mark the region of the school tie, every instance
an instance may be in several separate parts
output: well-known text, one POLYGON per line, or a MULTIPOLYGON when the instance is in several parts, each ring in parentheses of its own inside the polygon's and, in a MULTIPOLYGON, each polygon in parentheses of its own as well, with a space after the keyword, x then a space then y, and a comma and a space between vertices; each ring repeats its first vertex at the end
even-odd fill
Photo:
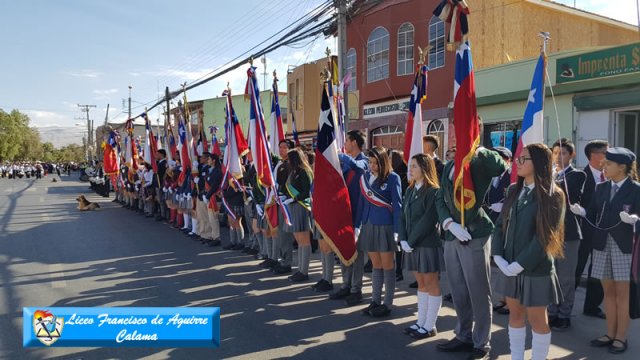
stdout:
POLYGON ((524 187, 523 190, 524 190, 522 194, 518 200, 517 205, 517 209, 519 209, 523 207, 526 202, 526 200, 530 191, 529 187, 524 187))
POLYGON ((605 177, 603 172, 601 172, 600 175, 600 182, 604 182, 605 181, 605 177))
POLYGON ((612 201, 619 187, 617 184, 613 184, 611 190, 610 197, 610 201, 612 201))

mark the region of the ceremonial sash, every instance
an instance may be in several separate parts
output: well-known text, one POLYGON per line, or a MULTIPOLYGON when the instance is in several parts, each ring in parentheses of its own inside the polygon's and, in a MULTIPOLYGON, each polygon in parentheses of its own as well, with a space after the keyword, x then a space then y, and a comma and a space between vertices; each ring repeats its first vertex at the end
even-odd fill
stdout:
MULTIPOLYGON (((295 200, 300 193, 288 180, 286 184, 286 189, 292 198, 293 199, 295 200)), ((312 211, 311 210, 310 198, 308 198, 304 200, 296 200, 296 201, 308 211, 312 211)))
POLYGON ((392 211, 393 208, 391 203, 382 196, 376 192, 368 182, 365 175, 360 178, 360 186, 361 192, 365 199, 375 206, 387 208, 388 210, 392 211))

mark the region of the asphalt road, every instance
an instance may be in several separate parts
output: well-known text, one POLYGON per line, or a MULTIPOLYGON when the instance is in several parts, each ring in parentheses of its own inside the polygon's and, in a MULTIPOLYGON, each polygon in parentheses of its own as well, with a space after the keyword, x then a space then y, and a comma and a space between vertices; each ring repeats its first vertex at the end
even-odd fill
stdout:
MULTIPOLYGON (((436 338, 415 341, 401 333, 402 329, 414 322, 415 292, 407 286, 412 279, 408 273, 397 285, 395 306, 389 319, 375 320, 362 316, 359 311, 363 306, 348 308, 310 290, 311 283, 293 285, 283 276, 275 276, 257 267, 258 261, 241 253, 202 246, 167 226, 124 209, 107 199, 96 197, 73 175, 53 184, 50 177, 39 181, 0 179, 0 359, 190 359, 242 358, 367 359, 463 359, 465 354, 444 354, 436 351, 435 344, 453 336, 455 313, 447 302, 436 325, 440 332, 436 338), (26 306, 149 306, 220 306, 222 315, 221 325, 222 341, 219 349, 87 348, 63 348, 23 349, 22 344, 22 308, 26 306), (79 213, 73 198, 82 193, 103 206, 99 211, 79 213)), ((640 321, 633 322, 630 332, 630 350, 621 356, 614 356, 601 349, 590 348, 587 342, 605 332, 605 321, 580 315, 584 292, 579 288, 570 331, 553 334, 550 359, 632 359, 640 344, 640 321)), ((495 315, 492 336, 493 358, 508 359, 507 316, 495 315)), ((318 256, 314 253, 311 269, 313 283, 319 279, 321 267, 318 256)), ((365 276, 365 303, 370 295, 370 279, 365 276)), ((340 273, 336 267, 336 283, 340 273)), ((530 347, 530 333, 527 342, 530 347)))

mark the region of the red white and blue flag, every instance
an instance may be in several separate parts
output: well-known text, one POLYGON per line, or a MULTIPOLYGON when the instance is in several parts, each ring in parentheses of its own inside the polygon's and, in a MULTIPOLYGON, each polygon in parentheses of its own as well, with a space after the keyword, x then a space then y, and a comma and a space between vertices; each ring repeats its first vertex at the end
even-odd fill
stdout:
POLYGON ((242 177, 243 171, 241 159, 248 151, 248 147, 243 133, 234 109, 232 102, 231 94, 230 90, 225 90, 222 95, 227 97, 227 104, 225 108, 226 116, 225 128, 226 142, 226 149, 223 162, 227 171, 236 179, 242 177))
POLYGON ((283 126, 282 122, 281 109, 279 103, 279 97, 278 92, 277 79, 274 79, 273 88, 272 86, 273 92, 271 107, 270 124, 271 132, 269 142, 269 146, 271 153, 278 154, 278 146, 280 142, 285 139, 285 135, 283 126))
POLYGON ((178 146, 180 154, 181 172, 180 179, 183 180, 191 167, 190 152, 191 147, 189 142, 189 138, 187 132, 187 127, 185 123, 184 118, 181 112, 178 118, 178 146))
POLYGON ((355 237, 354 233, 349 195, 342 173, 338 156, 338 150, 335 135, 335 129, 336 125, 333 116, 327 87, 333 85, 327 81, 322 92, 321 109, 317 137, 316 157, 314 169, 314 190, 312 194, 312 213, 318 228, 327 242, 345 266, 353 263, 357 257, 355 237))
POLYGON ((422 111, 421 104, 426 98, 428 66, 424 65, 420 65, 416 71, 410 98, 409 111, 406 129, 406 138, 404 146, 404 159, 407 164, 414 155, 423 153, 422 134, 423 134, 422 121, 422 111))
MULTIPOLYGON (((517 159, 521 154, 523 148, 530 144, 537 143, 544 143, 544 114, 545 82, 545 76, 546 58, 543 52, 539 58, 534 72, 530 91, 528 97, 526 108, 524 114, 521 133, 513 159, 517 159)), ((517 162, 513 160, 511 176, 511 182, 514 183, 517 181, 517 162)))
POLYGON ((249 118, 250 122, 249 131, 249 141, 251 145, 251 153, 253 161, 257 174, 259 184, 267 188, 273 187, 275 183, 273 174, 267 134, 265 126, 264 115, 259 96, 259 89, 255 71, 256 67, 251 66, 247 71, 248 78, 245 89, 245 96, 250 97, 250 105, 249 118))
POLYGON ((210 126, 209 129, 211 136, 211 153, 216 155, 221 156, 222 154, 217 137, 218 126, 210 126))
POLYGON ((144 152, 144 158, 145 162, 151 164, 153 169, 154 173, 157 173, 157 164, 155 160, 155 155, 157 151, 157 141, 153 133, 147 113, 143 113, 142 116, 145 120, 146 134, 144 152))
POLYGON ((477 200, 475 196, 474 186, 470 171, 470 164, 479 144, 479 123, 476 104, 475 82, 471 52, 471 49, 468 42, 464 42, 459 47, 456 53, 454 90, 454 119, 457 150, 454 161, 455 166, 454 179, 454 202, 456 207, 461 213, 461 219, 464 223, 464 210, 473 208, 477 200))

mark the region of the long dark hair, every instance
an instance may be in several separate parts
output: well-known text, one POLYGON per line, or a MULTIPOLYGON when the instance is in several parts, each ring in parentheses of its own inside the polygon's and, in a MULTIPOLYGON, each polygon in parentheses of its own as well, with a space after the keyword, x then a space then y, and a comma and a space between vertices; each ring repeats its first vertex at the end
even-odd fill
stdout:
MULTIPOLYGON (((556 185, 552 178, 552 152, 545 144, 531 144, 525 147, 529 152, 534 169, 535 196, 538 204, 536 218, 536 235, 546 253, 554 257, 559 258, 563 257, 565 198, 563 191, 556 185)), ((503 230, 506 234, 512 207, 516 202, 524 185, 524 178, 519 176, 515 190, 510 193, 505 202, 502 213, 506 221, 503 222, 503 230)))
POLYGON ((638 174, 637 165, 637 161, 633 161, 631 164, 626 166, 626 173, 631 179, 635 181, 639 181, 640 179, 638 174))
POLYGON ((380 146, 376 146, 368 151, 368 156, 376 159, 378 164, 378 175, 376 181, 380 184, 384 183, 387 179, 392 170, 390 159, 386 149, 380 146))

